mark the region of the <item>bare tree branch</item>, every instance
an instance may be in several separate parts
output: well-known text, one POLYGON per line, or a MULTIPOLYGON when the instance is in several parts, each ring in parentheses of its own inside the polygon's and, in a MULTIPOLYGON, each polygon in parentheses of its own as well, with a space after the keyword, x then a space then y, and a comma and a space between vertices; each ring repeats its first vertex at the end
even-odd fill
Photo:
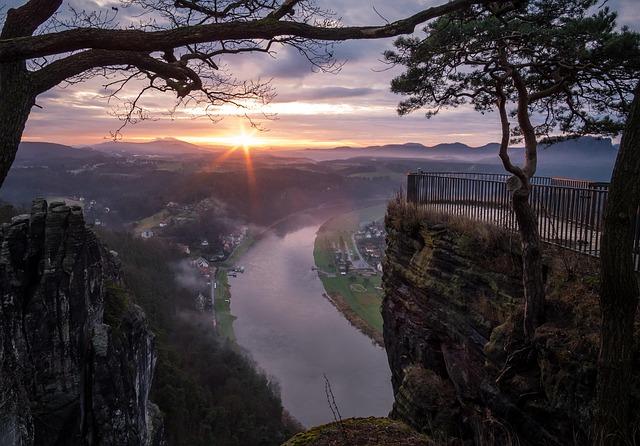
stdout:
POLYGON ((301 2, 301 0, 285 0, 281 6, 277 9, 270 13, 270 14, 266 17, 270 19, 279 20, 287 15, 291 14, 295 5, 301 2))
POLYGON ((67 79, 78 75, 84 72, 97 67, 124 66, 131 66, 143 70, 155 73, 172 84, 179 97, 184 97, 191 91, 202 88, 202 84, 198 74, 184 64, 176 63, 167 63, 140 52, 125 51, 87 50, 53 62, 36 72, 31 74, 32 84, 38 93, 44 92, 67 79))
POLYGON ((7 13, 5 24, 0 35, 1 39, 15 38, 18 37, 31 36, 37 28, 50 18, 58 9, 62 3, 62 0, 30 0, 25 4, 18 8, 9 9, 7 13))
POLYGON ((195 44, 225 40, 258 39, 268 40, 278 36, 290 35, 307 39, 330 41, 340 41, 356 39, 374 39, 392 37, 413 32, 418 25, 433 18, 465 8, 473 4, 483 3, 487 0, 453 0, 445 4, 426 9, 410 17, 382 26, 367 26, 334 28, 290 21, 281 21, 270 18, 246 22, 236 21, 179 27, 161 31, 148 31, 128 29, 97 29, 81 28, 42 35, 0 39, 0 62, 6 62, 37 58, 86 49, 91 49, 153 52, 195 44))

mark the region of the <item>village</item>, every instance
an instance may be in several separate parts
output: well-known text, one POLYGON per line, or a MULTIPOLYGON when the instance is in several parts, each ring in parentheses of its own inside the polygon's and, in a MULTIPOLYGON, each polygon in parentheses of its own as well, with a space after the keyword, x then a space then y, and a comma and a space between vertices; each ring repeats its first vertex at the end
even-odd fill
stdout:
POLYGON ((345 235, 348 239, 348 234, 341 234, 338 239, 332 241, 333 261, 335 268, 335 273, 345 277, 350 273, 357 273, 365 276, 370 275, 382 274, 382 259, 384 254, 386 234, 382 222, 374 222, 361 223, 360 229, 351 234, 350 240, 345 240, 345 235))
POLYGON ((189 263, 191 267, 201 277, 203 284, 202 288, 195 297, 194 306, 197 311, 204 314, 210 314, 213 327, 219 334, 226 338, 231 340, 235 339, 233 331, 233 322, 234 318, 231 313, 231 296, 229 282, 229 277, 236 277, 244 272, 244 266, 229 266, 223 262, 219 263, 208 260, 201 256, 190 259, 189 263))
POLYGON ((167 203, 163 211, 139 222, 133 232, 143 239, 161 238, 171 240, 188 258, 189 265, 201 280, 202 284, 201 288, 194 297, 194 306, 197 311, 210 315, 214 329, 229 340, 234 338, 230 305, 229 278, 236 278, 244 272, 244 267, 234 265, 235 261, 252 242, 252 237, 248 226, 236 223, 215 226, 213 222, 209 225, 206 215, 216 204, 213 200, 205 199, 193 205, 183 205, 173 202, 167 203))
POLYGON ((337 216, 324 223, 318 232, 314 246, 315 268, 325 290, 324 296, 334 305, 340 309, 354 325, 367 334, 376 342, 382 344, 382 329, 383 323, 380 311, 383 296, 382 283, 382 266, 386 242, 386 233, 383 222, 384 206, 372 206, 337 216))
POLYGON ((384 255, 386 244, 386 234, 383 221, 381 220, 364 224, 359 231, 354 234, 355 246, 358 253, 363 260, 371 267, 375 269, 378 273, 382 273, 382 260, 384 255))

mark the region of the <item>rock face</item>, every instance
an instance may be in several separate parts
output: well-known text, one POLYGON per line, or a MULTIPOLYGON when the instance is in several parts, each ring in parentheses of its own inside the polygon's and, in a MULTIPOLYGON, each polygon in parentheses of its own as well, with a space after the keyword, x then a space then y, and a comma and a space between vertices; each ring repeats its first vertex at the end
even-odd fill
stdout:
MULTIPOLYGON (((522 292, 517 240, 472 223, 450 222, 442 224, 438 216, 430 216, 398 203, 390 205, 386 220, 388 242, 383 281, 385 296, 383 304, 384 338, 392 374, 395 402, 391 416, 401 420, 436 439, 445 439, 453 444, 495 444, 552 445, 587 444, 594 399, 598 342, 597 274, 582 272, 573 280, 562 270, 570 261, 565 261, 561 269, 550 258, 547 271, 547 321, 537 331, 533 346, 522 348, 522 292)), ((633 406, 637 409, 640 395, 636 387, 633 394, 633 406)), ((589 263, 580 257, 573 265, 589 263)))
POLYGON ((40 200, 34 202, 31 214, 16 217, 0 230, 0 442, 3 446, 58 445, 163 445, 162 421, 158 410, 148 399, 155 362, 154 337, 148 328, 142 310, 131 303, 122 283, 116 260, 100 245, 95 236, 85 225, 80 208, 40 200))

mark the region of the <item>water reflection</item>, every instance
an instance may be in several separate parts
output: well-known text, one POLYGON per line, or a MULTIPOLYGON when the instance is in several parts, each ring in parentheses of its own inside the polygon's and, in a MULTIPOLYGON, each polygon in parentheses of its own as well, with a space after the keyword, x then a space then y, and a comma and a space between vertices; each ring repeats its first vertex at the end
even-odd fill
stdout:
POLYGON ((393 398, 390 380, 390 372, 384 350, 372 344, 371 340, 356 329, 322 296, 323 287, 315 272, 311 271, 313 264, 313 244, 319 223, 288 233, 282 237, 272 234, 259 241, 241 260, 247 271, 237 278, 231 278, 232 311, 238 318, 234 324, 237 341, 249 351, 260 367, 277 379, 281 387, 284 406, 307 427, 332 421, 332 416, 325 396, 323 373, 329 378, 339 408, 343 418, 355 416, 385 416, 391 408, 393 398))

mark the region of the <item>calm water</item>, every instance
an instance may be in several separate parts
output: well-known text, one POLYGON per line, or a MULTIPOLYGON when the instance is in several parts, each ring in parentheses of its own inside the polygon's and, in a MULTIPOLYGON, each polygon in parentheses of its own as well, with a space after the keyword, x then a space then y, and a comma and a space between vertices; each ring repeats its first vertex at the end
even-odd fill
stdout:
POLYGON ((232 312, 237 317, 234 326, 238 342, 249 351, 259 366, 269 375, 275 377, 281 387, 283 403, 290 413, 307 427, 333 421, 325 393, 323 373, 329 378, 336 401, 343 418, 358 416, 386 416, 391 409, 393 398, 390 380, 390 372, 385 352, 357 330, 322 296, 324 290, 316 272, 310 270, 313 265, 313 245, 319 224, 314 224, 280 236, 273 234, 262 239, 245 255, 240 263, 246 267, 245 273, 230 279, 232 298, 232 312))

